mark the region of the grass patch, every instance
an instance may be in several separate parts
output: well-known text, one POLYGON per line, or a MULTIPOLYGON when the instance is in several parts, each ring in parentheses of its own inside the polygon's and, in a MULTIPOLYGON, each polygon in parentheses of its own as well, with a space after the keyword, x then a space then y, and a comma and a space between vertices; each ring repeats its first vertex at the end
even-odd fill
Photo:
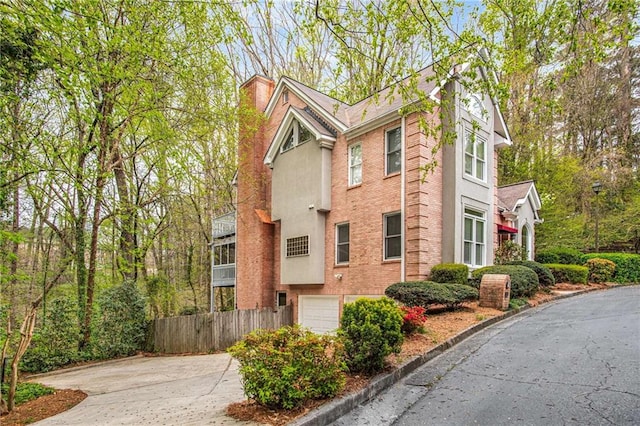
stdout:
POLYGON ((509 301, 509 309, 511 310, 518 309, 528 304, 527 300, 522 298, 514 298, 509 301))

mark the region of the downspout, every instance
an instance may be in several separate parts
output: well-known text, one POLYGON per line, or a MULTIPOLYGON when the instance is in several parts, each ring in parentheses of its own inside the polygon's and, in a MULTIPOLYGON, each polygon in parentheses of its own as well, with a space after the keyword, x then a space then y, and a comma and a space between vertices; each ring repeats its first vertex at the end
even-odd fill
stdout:
POLYGON ((406 173, 405 162, 406 148, 405 137, 406 133, 405 128, 406 124, 405 117, 404 114, 401 119, 401 191, 401 219, 402 227, 401 250, 402 255, 401 258, 401 268, 400 282, 404 282, 406 274, 406 256, 405 249, 406 245, 405 243, 406 235, 405 212, 405 177, 406 173))

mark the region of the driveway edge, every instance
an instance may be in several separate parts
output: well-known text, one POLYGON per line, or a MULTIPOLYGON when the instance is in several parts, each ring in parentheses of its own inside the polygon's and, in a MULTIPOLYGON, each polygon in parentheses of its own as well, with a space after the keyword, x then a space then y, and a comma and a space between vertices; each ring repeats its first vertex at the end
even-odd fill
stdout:
POLYGON ((376 396, 427 362, 481 330, 511 317, 548 303, 602 289, 597 288, 577 291, 573 293, 558 295, 552 299, 540 303, 535 306, 527 305, 517 309, 509 311, 503 314, 483 321, 468 328, 426 352, 413 358, 402 364, 391 372, 377 376, 364 388, 359 391, 334 400, 317 408, 303 417, 297 419, 288 424, 294 426, 324 426, 336 420, 351 411, 364 402, 376 396))

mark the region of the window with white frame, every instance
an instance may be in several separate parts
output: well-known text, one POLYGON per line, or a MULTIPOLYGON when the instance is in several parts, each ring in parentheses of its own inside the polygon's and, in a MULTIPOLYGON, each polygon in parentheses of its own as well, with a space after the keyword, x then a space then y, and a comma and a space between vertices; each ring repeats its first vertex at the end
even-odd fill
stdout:
POLYGON ((306 127, 301 124, 296 120, 293 120, 289 133, 281 148, 281 152, 287 151, 312 139, 313 135, 306 127))
POLYGON ((529 228, 527 224, 526 224, 522 226, 521 233, 521 243, 523 251, 526 253, 526 258, 529 259, 531 251, 531 239, 529 235, 529 228))
POLYGON ((484 212, 465 207, 464 212, 464 236, 463 259, 464 263, 472 267, 477 267, 484 266, 485 262, 486 235, 486 221, 484 212))
POLYGON ((397 127, 386 132, 385 137, 386 141, 385 145, 386 157, 386 176, 400 171, 401 169, 401 128, 397 127))
POLYGON ((384 260, 395 259, 401 258, 402 254, 402 226, 401 215, 398 211, 397 213, 384 214, 384 260))
POLYGON ((305 236, 301 236, 286 239, 286 257, 293 257, 309 255, 309 235, 305 236))
POLYGON ((480 180, 485 181, 486 177, 486 139, 469 130, 465 130, 465 141, 464 164, 464 168, 465 174, 471 176, 480 180))
POLYGON ((486 122, 488 119, 488 113, 484 105, 482 100, 482 96, 478 94, 469 94, 464 101, 465 108, 472 114, 486 122))
POLYGON ((358 143, 349 146, 348 151, 349 175, 349 186, 359 185, 362 181, 362 143, 358 143))
POLYGON ((345 264, 349 263, 350 236, 350 228, 349 223, 344 223, 336 225, 336 264, 345 264))

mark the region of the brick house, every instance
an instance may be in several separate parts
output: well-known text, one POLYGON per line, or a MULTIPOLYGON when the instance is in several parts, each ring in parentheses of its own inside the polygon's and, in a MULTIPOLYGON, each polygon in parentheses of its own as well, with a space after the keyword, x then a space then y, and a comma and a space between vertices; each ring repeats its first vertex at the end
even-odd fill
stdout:
MULTIPOLYGON (((467 93, 456 77, 441 87, 426 78, 433 71, 426 69, 420 73, 419 89, 441 105, 446 95, 449 114, 417 112, 400 115, 401 95, 389 100, 385 89, 378 94, 379 103, 369 98, 350 106, 284 76, 278 82, 256 75, 242 85, 242 101, 262 114, 245 113, 241 116, 235 236, 223 232, 217 235, 226 247, 227 264, 214 257, 214 287, 216 269, 234 264, 234 279, 223 285, 235 285, 238 310, 293 304, 296 321, 321 333, 337 329, 342 305, 363 296, 378 297, 394 282, 426 279, 432 266, 445 262, 467 263, 472 269, 493 263, 493 252, 500 239, 519 235, 517 211, 524 210, 514 190, 504 201, 497 186, 497 150, 512 143, 500 109, 489 96, 467 93), (457 135, 454 143, 441 145, 440 137, 427 136, 419 126, 420 118, 457 135), (438 165, 425 174, 425 165, 438 165)), ((534 218, 526 226, 532 248, 539 201, 531 181, 534 218)))

